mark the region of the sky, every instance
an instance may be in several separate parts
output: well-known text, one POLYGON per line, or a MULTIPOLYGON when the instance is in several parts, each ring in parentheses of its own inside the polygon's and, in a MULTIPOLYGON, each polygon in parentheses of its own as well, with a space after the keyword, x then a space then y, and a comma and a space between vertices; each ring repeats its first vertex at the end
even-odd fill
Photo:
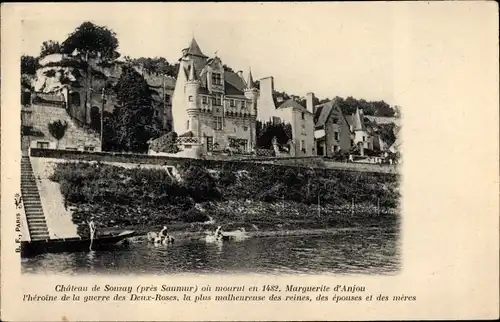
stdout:
POLYGON ((274 76, 276 89, 302 96, 313 91, 318 97, 351 96, 368 100, 384 100, 392 105, 397 104, 394 97, 393 34, 393 10, 378 10, 372 5, 334 3, 296 4, 292 3, 252 4, 239 3, 227 4, 191 4, 187 3, 153 4, 102 5, 94 3, 90 6, 68 7, 46 4, 44 12, 53 12, 49 16, 27 6, 22 24, 22 53, 38 56, 43 41, 50 40, 63 41, 83 20, 106 26, 117 33, 120 55, 134 57, 164 57, 170 62, 175 62, 194 35, 204 54, 212 58, 216 52, 224 63, 236 70, 243 70, 246 75, 250 67, 255 79, 274 76))

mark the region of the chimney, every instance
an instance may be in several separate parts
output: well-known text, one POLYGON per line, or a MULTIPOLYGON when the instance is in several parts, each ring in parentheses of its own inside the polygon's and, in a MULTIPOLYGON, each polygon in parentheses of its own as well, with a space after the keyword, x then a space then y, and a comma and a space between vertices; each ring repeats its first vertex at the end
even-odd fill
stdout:
POLYGON ((258 95, 257 106, 258 112, 257 116, 259 120, 266 121, 272 118, 276 109, 274 101, 274 81, 273 77, 267 77, 260 79, 260 94, 258 95))
POLYGON ((315 99, 314 93, 310 92, 311 93, 307 93, 306 98, 306 107, 309 112, 314 113, 314 97, 315 99))

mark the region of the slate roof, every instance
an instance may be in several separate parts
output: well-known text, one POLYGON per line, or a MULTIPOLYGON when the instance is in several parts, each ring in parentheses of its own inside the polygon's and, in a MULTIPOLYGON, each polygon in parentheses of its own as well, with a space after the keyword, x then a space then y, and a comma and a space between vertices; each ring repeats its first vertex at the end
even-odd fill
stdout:
POLYGON ((241 92, 243 92, 246 86, 245 82, 237 74, 233 72, 226 71, 225 70, 224 75, 225 82, 231 85, 235 88, 241 92))
POLYGON ((207 58, 202 52, 194 37, 193 37, 189 46, 189 47, 184 50, 186 50, 185 54, 186 54, 207 58))
POLYGON ((320 127, 324 126, 330 114, 333 109, 334 102, 333 100, 331 101, 323 104, 319 106, 316 110, 315 116, 316 120, 315 125, 316 127, 320 127))
POLYGON ((288 100, 282 103, 278 108, 278 109, 291 108, 289 107, 299 109, 304 112, 310 113, 307 109, 294 100, 292 99, 288 99, 288 100))

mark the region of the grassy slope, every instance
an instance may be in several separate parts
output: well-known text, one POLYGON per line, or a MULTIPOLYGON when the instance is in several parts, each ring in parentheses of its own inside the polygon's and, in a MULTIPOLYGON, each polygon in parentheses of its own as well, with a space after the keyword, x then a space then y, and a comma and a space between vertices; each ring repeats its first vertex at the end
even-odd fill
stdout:
POLYGON ((82 224, 90 214, 94 214, 98 223, 104 227, 141 227, 146 230, 168 223, 173 229, 195 231, 223 223, 225 230, 243 226, 248 230, 257 228, 263 230, 366 226, 393 226, 397 223, 398 177, 394 175, 335 171, 328 171, 268 166, 251 166, 248 170, 218 169, 215 173, 198 166, 186 166, 180 170, 183 182, 172 179, 165 171, 138 168, 128 169, 102 164, 62 163, 57 165, 52 179, 60 183, 62 193, 69 205, 74 208, 73 220, 80 225, 79 234, 86 234, 86 225, 82 224), (353 197, 356 205, 353 213, 351 207, 353 197), (215 220, 210 224, 201 224, 210 219, 215 220), (318 211, 318 195, 321 207, 318 211))

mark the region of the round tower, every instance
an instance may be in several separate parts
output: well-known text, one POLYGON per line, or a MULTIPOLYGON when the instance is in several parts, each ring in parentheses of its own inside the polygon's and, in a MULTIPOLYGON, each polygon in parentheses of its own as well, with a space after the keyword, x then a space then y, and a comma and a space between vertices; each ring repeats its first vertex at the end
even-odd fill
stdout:
POLYGON ((244 94, 246 98, 251 100, 252 102, 252 108, 256 113, 257 105, 258 91, 254 84, 253 78, 252 76, 251 69, 249 69, 249 71, 245 89, 244 90, 244 94))
POLYGON ((187 109, 189 110, 198 108, 197 106, 199 90, 201 84, 196 75, 195 66, 192 60, 189 67, 189 74, 188 79, 185 85, 185 92, 187 103, 187 109))

